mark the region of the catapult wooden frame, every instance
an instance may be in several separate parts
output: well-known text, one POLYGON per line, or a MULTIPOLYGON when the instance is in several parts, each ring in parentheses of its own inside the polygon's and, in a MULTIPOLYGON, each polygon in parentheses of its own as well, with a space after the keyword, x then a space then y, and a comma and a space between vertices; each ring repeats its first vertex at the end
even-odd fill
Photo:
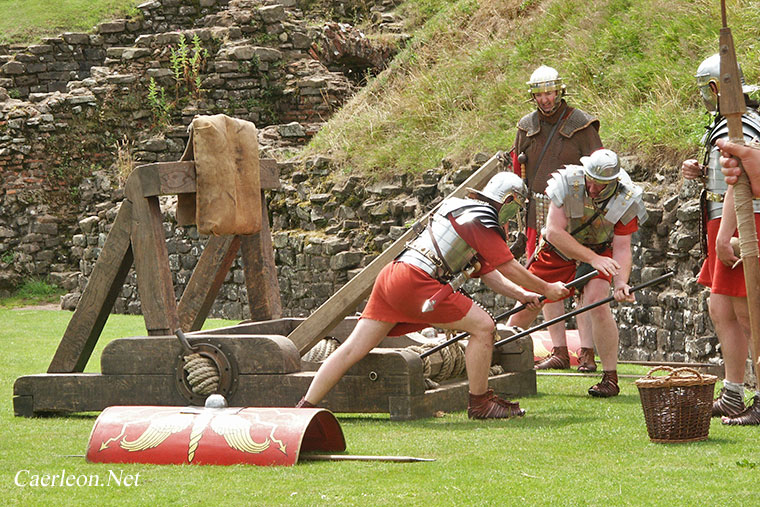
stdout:
MULTIPOLYGON (((412 228, 306 319, 283 318, 265 199, 262 195, 262 230, 254 236, 211 236, 178 304, 170 274, 158 195, 195 192, 195 166, 193 161, 148 164, 136 168, 127 182, 125 198, 77 308, 63 336, 46 374, 18 377, 14 386, 14 412, 20 416, 102 410, 111 405, 187 405, 191 403, 177 386, 182 381, 181 368, 182 346, 172 332, 178 328, 186 332, 191 345, 205 343, 223 352, 230 366, 231 388, 225 393, 231 406, 293 406, 308 388, 318 365, 300 360, 303 355, 327 335, 343 341, 354 327, 356 318, 347 318, 367 296, 380 269, 396 257, 415 233, 412 228), (101 355, 101 373, 83 373, 132 264, 136 270, 139 294, 148 336, 117 339, 108 344, 101 355), (239 250, 242 257, 252 321, 212 331, 199 331, 239 250)), ((385 347, 403 347, 416 343, 405 338, 389 339, 351 369, 321 405, 337 412, 368 412, 389 413, 392 419, 409 419, 432 416, 437 411, 463 410, 467 403, 467 380, 455 379, 431 390, 425 388, 422 359, 411 351, 385 347)), ((508 373, 491 378, 491 388, 508 398, 536 393, 532 343, 529 336, 498 351, 495 358, 508 373)), ((463 197, 469 187, 480 188, 499 168, 496 155, 451 194, 463 197)), ((276 162, 264 158, 261 163, 261 191, 279 187, 276 162)), ((435 362, 441 357, 429 356, 435 362)))

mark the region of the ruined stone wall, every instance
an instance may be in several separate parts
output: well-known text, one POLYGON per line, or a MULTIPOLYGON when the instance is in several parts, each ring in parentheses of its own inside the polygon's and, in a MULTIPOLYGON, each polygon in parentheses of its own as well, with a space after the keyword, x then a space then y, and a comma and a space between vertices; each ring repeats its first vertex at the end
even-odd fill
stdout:
MULTIPOLYGON (((79 267, 79 258, 71 256, 71 239, 78 231, 80 218, 103 212, 104 203, 93 202, 78 183, 95 171, 111 172, 103 198, 119 195, 117 174, 133 163, 178 160, 187 140, 186 127, 195 115, 223 113, 254 122, 261 130, 262 149, 302 146, 324 121, 356 90, 341 69, 329 70, 313 49, 326 32, 335 40, 332 21, 321 27, 305 18, 294 0, 155 0, 141 5, 142 17, 136 20, 119 20, 99 25, 95 34, 66 34, 23 49, 15 49, 0 57, 0 115, 0 293, 5 294, 26 277, 41 276, 52 268, 56 281, 79 267), (171 61, 183 40, 192 55, 194 37, 205 54, 196 74, 201 87, 194 89, 175 78, 178 68, 171 61), (167 106, 163 116, 149 97, 151 80, 161 92, 160 104, 167 106)), ((362 41, 364 36, 351 26, 339 32, 344 44, 332 56, 357 54, 351 61, 364 61, 368 69, 382 64, 362 41)), ((378 54, 388 55, 386 46, 378 47, 378 54)))

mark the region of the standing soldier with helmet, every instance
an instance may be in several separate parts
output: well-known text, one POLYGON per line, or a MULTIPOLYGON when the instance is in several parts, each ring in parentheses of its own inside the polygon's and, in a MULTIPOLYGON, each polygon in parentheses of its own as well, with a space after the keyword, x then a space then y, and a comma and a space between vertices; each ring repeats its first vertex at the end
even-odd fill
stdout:
MULTIPOLYGON (((523 177, 529 192, 526 233, 527 237, 526 256, 532 258, 538 244, 538 237, 546 222, 546 216, 549 206, 549 199, 544 193, 547 182, 552 172, 566 165, 579 164, 581 156, 587 156, 603 146, 599 136, 599 121, 594 117, 576 108, 569 106, 564 98, 566 86, 555 69, 541 64, 532 74, 528 83, 531 99, 536 103, 536 110, 519 119, 515 142, 512 152, 512 160, 515 171, 523 177)), ((551 356, 536 365, 536 369, 566 369, 570 367, 570 359, 563 322, 549 327, 553 347, 551 356)), ((581 345, 578 370, 582 372, 594 372, 597 368, 594 358, 594 349, 590 334, 582 331, 589 326, 586 315, 580 315, 576 318, 580 331, 581 345)), ((544 305, 544 316, 547 321, 564 313, 564 303, 553 303, 544 305)))
MULTIPOLYGON (((620 167, 617 155, 610 150, 601 149, 581 159, 581 165, 569 165, 553 174, 547 185, 546 193, 550 202, 542 245, 529 270, 546 281, 569 281, 595 269, 600 273, 582 288, 580 298, 582 307, 591 305, 608 297, 611 284, 614 288, 614 300, 630 302, 636 301, 628 283, 632 263, 631 236, 638 228, 638 224, 646 220, 647 213, 641 198, 643 192, 620 167)), ((589 311, 589 329, 580 332, 590 332, 602 362, 603 374, 601 382, 588 389, 589 394, 596 397, 611 397, 619 394, 617 363, 619 335, 609 304, 603 304, 589 311)), ((528 328, 538 314, 538 309, 528 308, 511 316, 507 324, 528 328)))
POLYGON ((469 198, 450 198, 445 200, 432 216, 427 226, 396 259, 381 270, 361 318, 345 342, 323 363, 298 407, 311 407, 320 402, 351 366, 360 360, 386 336, 402 335, 432 325, 439 328, 466 331, 470 336, 465 352, 465 360, 470 392, 467 416, 478 419, 515 417, 525 414, 518 404, 501 399, 488 389, 488 377, 494 341, 495 321, 487 312, 462 293, 450 291, 436 303, 432 312, 423 308, 426 301, 439 296, 462 273, 480 277, 487 286, 498 293, 518 300, 536 308, 540 307, 539 294, 524 290, 518 284, 554 299, 564 297, 570 292, 560 283, 548 283, 527 271, 512 255, 507 245, 504 226, 524 205, 527 191, 520 177, 510 172, 500 172, 491 178, 482 191, 470 189, 469 198))
MULTIPOLYGON (((746 286, 741 265, 731 243, 732 236, 736 236, 736 217, 733 204, 732 191, 727 192, 727 185, 721 172, 719 145, 728 139, 727 120, 719 113, 720 73, 720 54, 715 54, 703 61, 698 67, 696 77, 698 87, 706 109, 715 116, 702 139, 704 155, 701 163, 695 159, 685 160, 682 165, 683 176, 687 179, 702 179, 704 186, 700 200, 702 211, 702 246, 706 256, 697 282, 710 288, 709 311, 720 344, 724 361, 725 373, 722 390, 713 404, 712 413, 714 417, 723 416, 728 424, 760 424, 760 407, 745 409, 744 396, 744 377, 749 348, 750 333, 746 286)), ((746 86, 741 75, 747 110, 741 119, 745 142, 760 138, 760 116, 757 102, 749 100, 747 93, 754 91, 756 87, 746 86)), ((755 199, 753 203, 756 226, 760 235, 760 199, 755 199)))

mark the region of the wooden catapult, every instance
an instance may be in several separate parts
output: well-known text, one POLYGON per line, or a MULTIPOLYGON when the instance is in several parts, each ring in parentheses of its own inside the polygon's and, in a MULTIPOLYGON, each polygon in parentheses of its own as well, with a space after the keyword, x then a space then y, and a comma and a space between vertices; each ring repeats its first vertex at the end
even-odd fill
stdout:
MULTIPOLYGON (((262 228, 254 235, 210 236, 178 304, 169 266, 158 196, 196 192, 196 169, 194 160, 148 164, 136 167, 126 184, 126 195, 79 303, 46 373, 19 377, 14 384, 14 413, 19 416, 95 411, 114 405, 202 405, 206 396, 193 391, 182 362, 192 351, 212 361, 219 371, 218 392, 227 397, 230 406, 293 407, 307 389, 319 365, 302 360, 302 356, 328 335, 342 342, 354 328, 356 317, 348 317, 368 295, 380 268, 393 260, 416 233, 411 228, 307 318, 283 318, 266 205, 262 191, 279 187, 277 164, 271 159, 260 160, 262 228), (83 373, 132 264, 137 274, 139 296, 148 336, 115 339, 101 353, 101 373, 83 373), (200 331, 221 286, 239 251, 242 258, 252 321, 210 331, 200 331), (178 328, 187 334, 183 341, 173 334, 178 328)), ((413 419, 467 408, 467 381, 459 377, 428 390, 423 375, 423 363, 418 354, 402 348, 417 343, 408 337, 388 338, 352 368, 320 405, 336 412, 388 413, 393 420, 413 419)), ((490 377, 490 386, 498 394, 511 398, 536 393, 532 340, 528 336, 495 351, 494 358, 506 373, 490 377)), ((499 162, 495 155, 453 192, 452 196, 464 197, 467 187, 481 188, 498 169, 499 162)), ((438 353, 430 356, 433 370, 441 364, 438 353)))

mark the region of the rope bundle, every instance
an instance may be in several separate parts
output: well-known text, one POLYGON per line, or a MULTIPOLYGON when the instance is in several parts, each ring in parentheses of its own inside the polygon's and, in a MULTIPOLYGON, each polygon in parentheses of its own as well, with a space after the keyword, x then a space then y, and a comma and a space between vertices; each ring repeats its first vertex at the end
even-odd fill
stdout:
POLYGON ((218 391, 219 385, 220 375, 216 365, 212 359, 205 357, 198 353, 194 353, 184 357, 184 363, 183 368, 187 375, 187 380, 193 393, 201 395, 209 395, 218 391))
POLYGON ((333 352, 337 349, 340 344, 335 338, 327 337, 318 342, 318 343, 303 356, 303 360, 311 362, 322 362, 333 352))

